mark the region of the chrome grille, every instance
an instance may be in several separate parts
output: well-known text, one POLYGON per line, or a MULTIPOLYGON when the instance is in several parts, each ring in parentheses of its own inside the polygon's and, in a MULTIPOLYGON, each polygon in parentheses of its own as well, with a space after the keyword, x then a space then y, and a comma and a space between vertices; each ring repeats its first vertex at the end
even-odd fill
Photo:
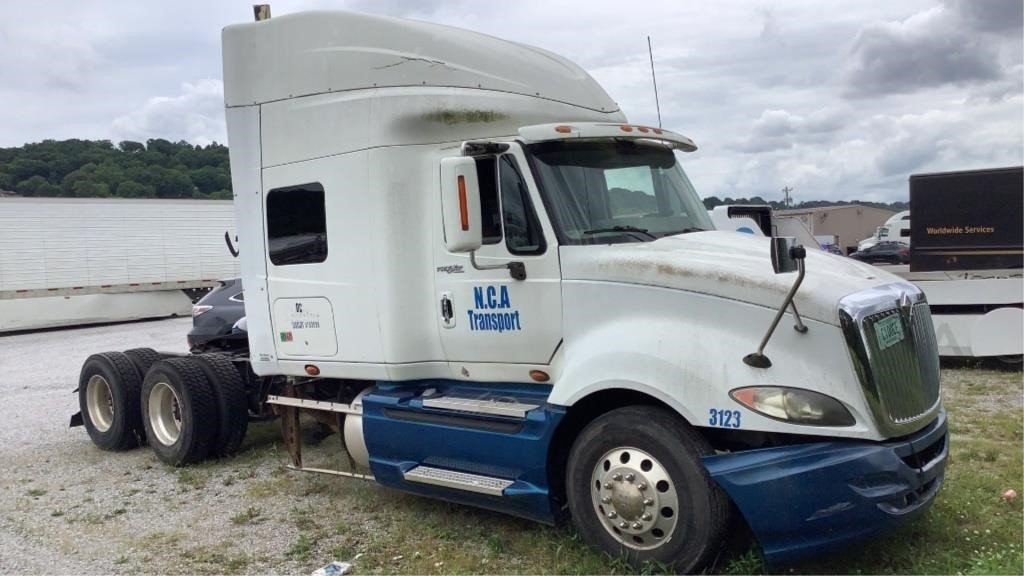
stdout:
POLYGON ((900 283, 876 287, 844 298, 840 303, 840 319, 856 370, 877 423, 883 432, 892 436, 912 433, 930 421, 928 417, 937 411, 939 404, 939 365, 936 340, 929 309, 922 291, 911 284, 900 283), (896 338, 894 322, 898 324, 903 338, 896 338))
POLYGON ((902 424, 913 420, 928 412, 938 399, 938 366, 935 339, 927 304, 922 303, 914 306, 912 318, 908 320, 898 307, 867 316, 863 321, 864 340, 867 344, 870 367, 880 401, 888 417, 893 423, 902 424), (904 335, 902 340, 883 349, 875 333, 875 325, 893 316, 897 317, 904 335))

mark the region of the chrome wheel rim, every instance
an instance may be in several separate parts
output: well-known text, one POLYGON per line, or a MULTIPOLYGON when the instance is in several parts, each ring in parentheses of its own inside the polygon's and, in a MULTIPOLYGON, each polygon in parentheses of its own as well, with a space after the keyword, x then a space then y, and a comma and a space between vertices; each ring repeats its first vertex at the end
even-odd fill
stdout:
POLYGON ((100 432, 107 432, 112 425, 114 412, 112 395, 109 384, 102 375, 92 375, 86 385, 86 401, 89 417, 94 427, 100 432))
POLYGON ((174 444, 180 436, 182 419, 181 412, 181 403, 174 389, 167 382, 158 382, 153 387, 148 398, 149 420, 155 437, 161 444, 169 446, 174 444))
POLYGON ((620 447, 607 452, 597 462, 591 475, 591 489, 593 505, 602 525, 613 538, 624 546, 638 550, 650 550, 660 547, 670 540, 677 523, 679 510, 676 486, 661 463, 647 452, 633 447, 620 447))

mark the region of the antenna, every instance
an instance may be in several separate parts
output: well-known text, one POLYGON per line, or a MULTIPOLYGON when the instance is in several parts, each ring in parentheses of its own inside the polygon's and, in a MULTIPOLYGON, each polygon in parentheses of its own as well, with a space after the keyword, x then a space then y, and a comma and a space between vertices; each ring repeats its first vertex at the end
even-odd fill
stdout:
POLYGON ((660 104, 658 94, 653 59, 653 52, 652 50, 650 36, 647 36, 652 77, 652 82, 654 87, 654 91, 658 121, 658 127, 662 129, 662 123, 660 111, 660 104))
POLYGON ((788 207, 792 205, 792 200, 790 194, 793 190, 793 188, 787 186, 782 189, 784 196, 784 205, 788 207))

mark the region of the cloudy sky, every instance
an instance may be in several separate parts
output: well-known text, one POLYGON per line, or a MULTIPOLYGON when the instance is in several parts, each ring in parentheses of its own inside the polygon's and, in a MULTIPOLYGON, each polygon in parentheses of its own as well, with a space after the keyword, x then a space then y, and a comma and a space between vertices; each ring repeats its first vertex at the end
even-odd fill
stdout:
MULTIPOLYGON (((518 0, 514 2, 403 0, 270 0, 274 16, 310 8, 338 8, 395 15, 458 26, 545 48, 575 60, 601 83, 634 123, 657 123, 645 37, 652 37, 664 126, 692 137, 701 149, 688 157, 687 170, 702 196, 781 198, 781 187, 792 186, 795 200, 825 199, 906 200, 908 176, 913 173, 1021 164, 1024 151, 1022 0, 855 0, 824 2, 819 0, 669 1, 659 2, 518 0)), ((4 3, 0 32, 0 146, 15 146, 45 139, 183 139, 194 143, 225 142, 219 37, 223 25, 252 20, 251 1, 14 1, 4 3)))

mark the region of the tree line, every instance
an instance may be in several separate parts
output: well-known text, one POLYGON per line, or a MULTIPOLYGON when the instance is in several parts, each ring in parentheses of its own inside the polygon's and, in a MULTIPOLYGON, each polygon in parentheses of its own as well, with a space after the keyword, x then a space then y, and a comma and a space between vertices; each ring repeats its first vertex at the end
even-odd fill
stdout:
MULTIPOLYGON (((97 197, 232 199, 228 147, 215 143, 205 146, 193 145, 183 141, 173 142, 163 139, 150 139, 145 142, 121 141, 116 146, 109 140, 86 140, 73 139, 61 141, 47 140, 12 148, 0 148, 0 191, 12 191, 22 196, 35 197, 97 197)), ((743 204, 769 205, 774 209, 819 207, 836 205, 857 204, 900 211, 910 207, 907 202, 882 203, 862 201, 805 201, 787 207, 780 201, 768 201, 759 196, 732 199, 709 196, 702 201, 708 210, 720 205, 743 204)), ((628 191, 616 190, 618 199, 628 204, 639 200, 623 195, 628 191)))
POLYGON ((162 139, 150 139, 145 142, 123 141, 115 145, 106 139, 96 141, 72 139, 62 141, 46 140, 13 148, 0 148, 0 190, 9 191, 28 197, 96 197, 232 199, 228 150, 226 146, 216 143, 205 146, 193 145, 185 141, 173 142, 162 139))
POLYGON ((710 210, 717 206, 726 205, 769 205, 773 210, 794 209, 805 209, 832 206, 840 206, 854 204, 896 211, 908 210, 910 207, 908 202, 900 202, 884 203, 858 200, 846 201, 831 201, 815 200, 796 203, 787 206, 781 201, 768 201, 759 196, 755 196, 751 198, 732 198, 728 197, 721 199, 715 196, 711 196, 703 199, 706 210, 710 210))

